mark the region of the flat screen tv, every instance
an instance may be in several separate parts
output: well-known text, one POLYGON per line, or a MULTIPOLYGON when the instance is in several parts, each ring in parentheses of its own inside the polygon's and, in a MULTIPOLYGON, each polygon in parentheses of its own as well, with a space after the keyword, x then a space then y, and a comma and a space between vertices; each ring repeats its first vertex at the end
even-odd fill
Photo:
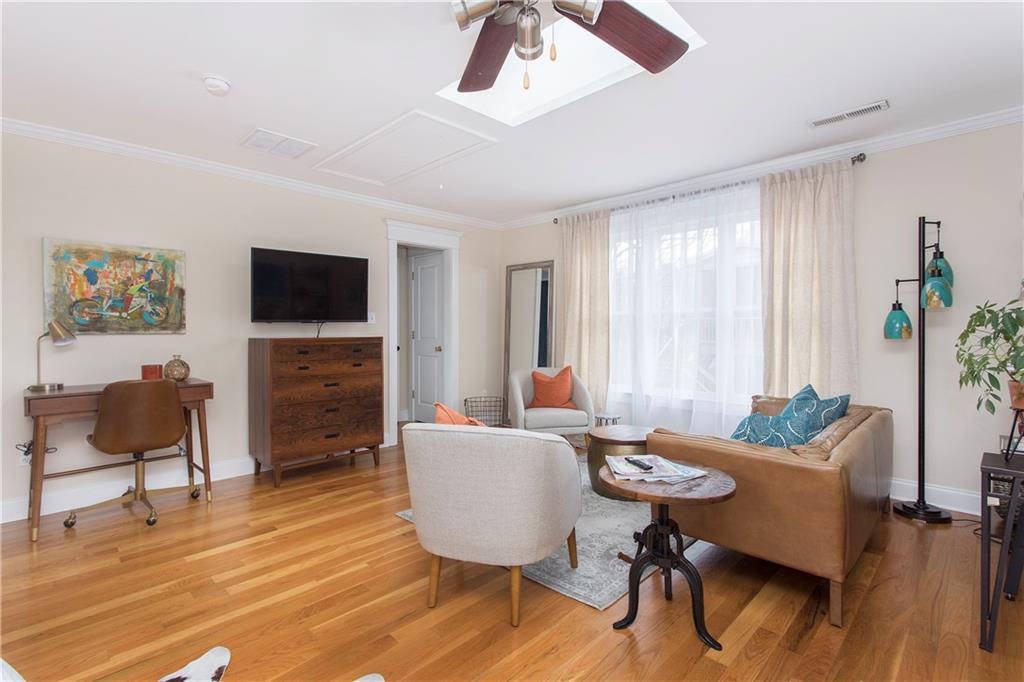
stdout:
POLYGON ((258 248, 251 248, 251 322, 366 322, 368 307, 368 259, 258 248))

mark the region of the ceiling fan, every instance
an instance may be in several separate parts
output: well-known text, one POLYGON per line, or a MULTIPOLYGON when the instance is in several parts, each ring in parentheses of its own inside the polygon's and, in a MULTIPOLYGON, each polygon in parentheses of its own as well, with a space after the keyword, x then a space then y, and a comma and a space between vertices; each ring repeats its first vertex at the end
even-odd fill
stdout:
MULTIPOLYGON (((466 30, 481 18, 484 22, 458 87, 458 92, 473 92, 486 90, 493 86, 510 49, 514 46, 516 55, 525 62, 537 59, 543 53, 542 18, 536 6, 538 0, 451 0, 451 10, 461 30, 466 30)), ((689 49, 687 43, 626 2, 619 0, 551 0, 555 11, 585 29, 652 73, 659 73, 679 59, 689 49)))

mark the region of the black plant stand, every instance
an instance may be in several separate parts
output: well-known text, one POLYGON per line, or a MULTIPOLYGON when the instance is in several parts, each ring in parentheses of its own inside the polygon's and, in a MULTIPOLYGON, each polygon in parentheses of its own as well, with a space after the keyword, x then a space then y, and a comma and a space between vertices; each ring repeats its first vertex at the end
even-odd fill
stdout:
POLYGON ((631 563, 629 578, 628 609, 625 617, 613 624, 614 629, 622 629, 631 625, 637 617, 640 585, 645 570, 650 566, 659 567, 664 579, 664 591, 666 600, 672 600, 672 570, 677 569, 685 576, 690 588, 694 625, 699 637, 707 646, 720 651, 723 647, 707 630, 704 618, 703 585, 698 569, 684 557, 684 542, 676 522, 668 517, 668 504, 658 504, 658 516, 643 530, 633 534, 638 545, 636 554, 631 563), (677 544, 674 552, 671 545, 673 538, 677 544))
POLYGON ((1012 602, 1018 595, 1024 570, 1024 523, 1017 519, 1017 513, 1024 505, 1024 460, 1011 461, 1001 453, 984 453, 981 464, 981 544, 980 548, 981 568, 981 581, 980 648, 992 652, 997 622, 1002 595, 1012 602), (1001 497, 991 490, 991 479, 993 475, 1011 478, 1012 482, 1007 515, 994 579, 990 580, 991 572, 991 509, 986 502, 989 496, 1001 497))

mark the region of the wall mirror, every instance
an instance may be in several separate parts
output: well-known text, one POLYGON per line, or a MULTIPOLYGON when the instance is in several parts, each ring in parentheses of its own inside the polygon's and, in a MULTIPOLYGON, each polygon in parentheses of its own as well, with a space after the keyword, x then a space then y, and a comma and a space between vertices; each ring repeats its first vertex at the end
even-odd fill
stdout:
POLYGON ((507 266, 506 277, 504 365, 504 397, 508 397, 508 378, 511 370, 550 366, 553 362, 552 336, 553 332, 553 261, 539 262, 507 266))

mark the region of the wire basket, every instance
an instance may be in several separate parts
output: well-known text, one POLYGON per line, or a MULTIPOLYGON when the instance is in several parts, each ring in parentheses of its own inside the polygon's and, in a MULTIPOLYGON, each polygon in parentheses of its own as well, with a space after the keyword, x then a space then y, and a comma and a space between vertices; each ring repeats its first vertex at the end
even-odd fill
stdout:
POLYGON ((475 396, 464 399, 464 407, 465 415, 478 420, 489 426, 500 426, 503 422, 505 407, 505 398, 497 396, 475 396))

